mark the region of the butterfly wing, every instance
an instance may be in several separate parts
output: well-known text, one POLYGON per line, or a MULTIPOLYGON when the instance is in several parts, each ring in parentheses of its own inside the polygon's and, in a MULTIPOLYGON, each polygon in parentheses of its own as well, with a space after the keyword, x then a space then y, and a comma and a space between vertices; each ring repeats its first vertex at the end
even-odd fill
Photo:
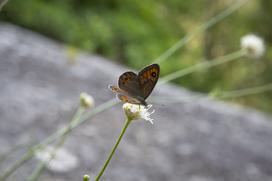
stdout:
POLYGON ((128 93, 128 95, 135 98, 139 97, 143 97, 142 91, 140 87, 137 74, 136 74, 133 72, 129 71, 124 73, 119 77, 118 84, 119 88, 123 90, 128 93))
POLYGON ((110 85, 109 87, 112 91, 113 92, 117 94, 117 98, 123 102, 127 102, 133 104, 142 104, 141 101, 140 101, 135 98, 129 96, 129 94, 125 91, 116 86, 114 86, 110 85))
POLYGON ((123 102, 125 102, 133 104, 142 104, 140 101, 132 97, 126 95, 120 94, 118 94, 117 97, 123 102))
POLYGON ((140 71, 138 75, 133 72, 129 71, 124 73, 119 77, 118 84, 119 87, 115 86, 111 86, 109 87, 113 92, 117 93, 117 97, 123 102, 128 102, 134 104, 141 104, 146 106, 148 104, 144 101, 150 94, 154 88, 158 80, 159 76, 160 68, 158 64, 153 64, 151 65, 146 67, 142 70, 140 71))
POLYGON ((144 68, 144 69, 140 71, 138 75, 138 79, 143 98, 145 99, 150 95, 156 84, 159 78, 160 68, 158 64, 153 64, 144 68))
POLYGON ((110 85, 109 84, 109 89, 113 92, 117 94, 121 94, 126 95, 128 94, 123 90, 116 86, 110 85))

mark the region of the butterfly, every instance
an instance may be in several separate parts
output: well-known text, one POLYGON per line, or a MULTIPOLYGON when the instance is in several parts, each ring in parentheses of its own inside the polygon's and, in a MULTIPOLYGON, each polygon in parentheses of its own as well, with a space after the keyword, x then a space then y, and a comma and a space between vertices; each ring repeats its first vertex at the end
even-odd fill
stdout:
POLYGON ((112 92, 116 93, 119 100, 133 104, 135 104, 147 106, 146 99, 151 93, 155 86, 159 78, 160 68, 158 64, 152 64, 144 68, 137 74, 131 71, 128 71, 120 75, 118 82, 118 86, 114 86, 110 85, 109 88, 110 88, 112 92))

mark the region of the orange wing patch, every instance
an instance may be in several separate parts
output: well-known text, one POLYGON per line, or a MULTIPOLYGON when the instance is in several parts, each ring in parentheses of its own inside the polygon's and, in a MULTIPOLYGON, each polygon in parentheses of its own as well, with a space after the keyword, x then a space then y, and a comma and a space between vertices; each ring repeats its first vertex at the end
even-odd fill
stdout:
POLYGON ((117 96, 119 99, 120 100, 123 102, 125 102, 133 104, 141 104, 141 102, 136 99, 133 98, 125 95, 119 94, 117 96))
POLYGON ((120 95, 119 93, 118 98, 123 102, 128 102, 128 97, 124 95, 120 95))
POLYGON ((146 72, 142 72, 144 73, 140 75, 139 80, 141 85, 145 84, 146 82, 151 80, 152 81, 157 81, 159 72, 159 69, 158 69, 154 67, 150 69, 145 71, 146 72))

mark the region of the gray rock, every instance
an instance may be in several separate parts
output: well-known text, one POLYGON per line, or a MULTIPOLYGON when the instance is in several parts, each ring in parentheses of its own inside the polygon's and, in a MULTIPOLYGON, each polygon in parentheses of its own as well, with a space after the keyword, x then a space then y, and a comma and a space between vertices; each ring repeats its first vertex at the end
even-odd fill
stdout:
MULTIPOLYGON (((136 121, 131 124, 114 157, 106 171, 102 180, 135 181, 181 181, 272 181, 272 126, 271 117, 255 110, 219 101, 207 99, 202 96, 169 84, 156 87, 151 96, 185 98, 176 103, 153 103, 157 113, 152 115, 156 124, 152 125, 145 121, 136 121)), ((92 95, 95 99, 97 106, 115 97, 107 88, 108 84, 115 84, 120 74, 127 69, 108 61, 101 57, 78 52, 75 56, 70 54, 65 46, 34 33, 12 25, 0 23, 0 153, 4 153, 16 145, 28 145, 43 140, 58 129, 65 126, 71 118, 77 107, 79 94, 84 91, 92 95), (69 64, 72 58, 76 63, 69 64)), ((98 172, 104 162, 120 131, 125 118, 120 104, 97 115, 72 131, 65 145, 64 149, 75 156, 78 160, 78 165, 67 173, 59 173, 48 169, 43 172, 40 180, 45 181, 49 180, 66 181, 80 180, 84 174, 90 174, 94 177, 98 172)), ((35 168, 37 160, 33 159, 24 165, 11 176, 8 180, 24 180, 35 168)), ((25 152, 27 147, 23 146, 11 153, 6 160, 0 163, 0 170, 1 174, 7 168, 25 152)))

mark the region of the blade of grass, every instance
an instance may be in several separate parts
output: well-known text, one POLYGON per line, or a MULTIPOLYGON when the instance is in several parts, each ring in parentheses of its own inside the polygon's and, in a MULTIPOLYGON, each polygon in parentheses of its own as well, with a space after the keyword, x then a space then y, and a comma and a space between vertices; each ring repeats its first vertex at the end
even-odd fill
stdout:
POLYGON ((210 20, 202 24, 190 33, 185 36, 178 41, 178 42, 168 49, 152 62, 157 63, 159 64, 165 61, 179 49, 183 46, 190 41, 200 33, 215 25, 217 23, 221 21, 233 13, 241 7, 246 3, 249 1, 247 0, 238 0, 238 1, 224 11, 210 19, 210 20))
POLYGON ((237 59, 240 58, 245 55, 245 50, 243 49, 241 49, 237 51, 223 56, 221 57, 216 58, 212 60, 207 61, 200 63, 197 64, 184 69, 179 70, 175 72, 169 74, 161 78, 159 82, 158 81, 158 85, 164 84, 170 81, 181 77, 192 73, 196 71, 207 69, 218 65, 232 61, 237 59))
POLYGON ((2 9, 6 4, 9 0, 2 0, 0 3, 0 12, 2 9))
POLYGON ((151 99, 152 102, 161 103, 169 103, 188 102, 193 102, 211 99, 216 98, 226 99, 237 98, 245 96, 249 96, 251 95, 263 93, 268 91, 272 91, 272 83, 271 83, 263 85, 254 87, 253 87, 241 89, 229 91, 224 91, 218 92, 215 94, 212 93, 207 96, 206 96, 203 94, 198 95, 194 96, 187 97, 167 96, 161 97, 163 96, 152 96, 151 99))
POLYGON ((100 105, 93 109, 89 112, 85 113, 82 117, 78 118, 74 123, 70 125, 71 127, 68 126, 64 128, 58 130, 43 141, 40 143, 34 146, 29 148, 28 152, 26 153, 10 167, 5 170, 0 176, 0 180, 3 181, 7 179, 11 174, 34 156, 36 151, 43 148, 47 145, 51 143, 63 135, 66 134, 83 123, 97 114, 102 112, 117 104, 118 103, 116 99, 112 99, 100 105))
POLYGON ((41 174, 44 169, 50 162, 50 161, 54 159, 59 148, 60 149, 62 147, 66 140, 68 136, 70 131, 71 131, 71 125, 78 120, 79 117, 84 113, 85 109, 80 105, 78 109, 73 117, 70 122, 68 126, 68 131, 64 134, 61 136, 60 140, 56 145, 50 154, 50 158, 48 160, 44 161, 40 161, 40 163, 38 165, 28 178, 27 180, 30 181, 37 181, 39 178, 41 174))
POLYGON ((225 91, 221 93, 220 92, 218 96, 215 96, 223 99, 234 98, 245 96, 256 94, 262 93, 264 92, 271 91, 272 89, 272 83, 270 83, 265 85, 260 86, 256 86, 256 87, 242 89, 230 91, 225 91))

